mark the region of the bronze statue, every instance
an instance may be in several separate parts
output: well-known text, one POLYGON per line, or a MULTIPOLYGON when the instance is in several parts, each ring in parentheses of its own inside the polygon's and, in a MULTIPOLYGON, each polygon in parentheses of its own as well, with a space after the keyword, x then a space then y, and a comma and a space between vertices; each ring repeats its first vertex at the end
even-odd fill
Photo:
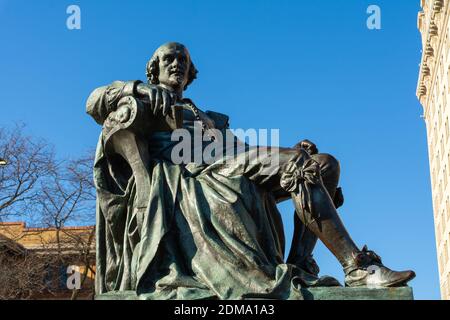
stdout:
POLYGON ((359 250, 341 221, 336 210, 344 202, 339 183, 339 163, 333 156, 320 153, 312 142, 304 140, 292 148, 250 146, 229 135, 229 118, 223 114, 199 109, 192 101, 183 97, 183 92, 196 78, 197 71, 186 48, 180 43, 167 43, 156 50, 147 65, 148 85, 139 81, 117 82, 95 90, 88 99, 87 111, 103 128, 98 145, 94 173, 98 196, 97 229, 97 263, 96 294, 111 292, 135 292, 141 299, 191 299, 206 298, 239 299, 256 297, 286 299, 301 299, 300 287, 340 285, 331 277, 318 278, 318 268, 311 254, 317 239, 321 240, 344 268, 346 286, 354 287, 363 286, 388 287, 404 285, 415 276, 413 271, 394 272, 383 265, 379 256, 365 247, 359 250), (195 161, 195 149, 184 163, 175 163, 172 156, 179 141, 173 141, 173 133, 181 129, 192 132, 199 127, 210 139, 202 140, 201 152, 225 137, 235 152, 230 158, 226 152, 216 152, 211 161, 195 161), (296 208, 294 237, 290 256, 284 261, 284 236, 281 218, 275 203, 291 198, 296 208))

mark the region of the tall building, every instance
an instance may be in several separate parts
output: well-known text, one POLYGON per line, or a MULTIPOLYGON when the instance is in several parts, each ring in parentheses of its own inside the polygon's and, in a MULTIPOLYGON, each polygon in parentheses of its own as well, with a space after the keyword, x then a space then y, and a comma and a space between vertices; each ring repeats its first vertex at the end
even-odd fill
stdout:
POLYGON ((418 15, 418 27, 421 34, 423 48, 417 90, 417 95, 423 107, 427 131, 431 181, 433 201, 436 241, 440 279, 441 297, 450 300, 450 262, 449 257, 450 237, 450 187, 449 183, 450 161, 450 109, 447 103, 450 92, 450 58, 449 54, 450 44, 449 40, 450 26, 449 18, 450 14, 449 0, 421 0, 422 11, 418 15))

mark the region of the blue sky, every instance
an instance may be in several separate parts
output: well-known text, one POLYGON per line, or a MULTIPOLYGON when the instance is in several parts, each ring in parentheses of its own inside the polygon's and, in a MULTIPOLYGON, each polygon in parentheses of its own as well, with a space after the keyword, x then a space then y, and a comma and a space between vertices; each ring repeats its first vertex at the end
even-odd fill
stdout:
MULTIPOLYGON (((413 268, 418 274, 412 284, 417 299, 439 299, 439 290, 425 127, 421 107, 415 96, 421 45, 416 25, 419 0, 249 1, 130 1, 0 0, 0 76, 1 126, 10 126, 17 121, 26 122, 29 132, 52 142, 61 157, 76 156, 95 146, 100 127, 85 114, 85 101, 93 88, 118 80, 145 79, 145 65, 155 48, 166 41, 178 41, 187 45, 199 72, 198 78, 186 93, 199 107, 228 114, 234 128, 280 128, 281 146, 291 146, 303 138, 313 140, 321 151, 334 154, 341 162, 343 187, 346 203, 339 211, 351 234, 360 246, 366 244, 382 256, 385 263, 395 269, 413 268), (371 3, 381 7, 382 30, 368 30, 366 9, 371 3), (68 30, 66 8, 73 3, 81 7, 81 30, 68 30)), ((336 259, 320 244, 315 254, 323 273, 344 279, 336 259)), ((288 243, 292 232, 293 206, 287 201, 280 206, 285 221, 288 243)))

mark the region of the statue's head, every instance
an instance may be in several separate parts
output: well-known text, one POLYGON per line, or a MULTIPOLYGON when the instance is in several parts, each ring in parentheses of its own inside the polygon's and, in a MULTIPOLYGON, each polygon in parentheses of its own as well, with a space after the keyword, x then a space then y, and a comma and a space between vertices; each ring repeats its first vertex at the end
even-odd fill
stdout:
POLYGON ((152 84, 161 84, 176 90, 184 90, 196 79, 197 71, 191 60, 190 55, 186 47, 180 43, 170 42, 159 47, 154 53, 152 57, 147 64, 147 74, 148 82, 152 84))

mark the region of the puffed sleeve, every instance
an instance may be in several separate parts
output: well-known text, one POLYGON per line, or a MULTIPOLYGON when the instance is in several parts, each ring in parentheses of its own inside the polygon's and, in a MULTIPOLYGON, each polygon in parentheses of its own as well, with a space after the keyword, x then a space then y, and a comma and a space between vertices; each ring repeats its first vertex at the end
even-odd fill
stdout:
POLYGON ((122 97, 133 95, 136 95, 136 91, 137 85, 142 81, 114 81, 111 85, 98 88, 93 91, 90 95, 87 101, 86 106, 86 111, 89 115, 93 117, 98 124, 102 125, 106 119, 108 117, 109 113, 116 110, 117 104, 122 97))

